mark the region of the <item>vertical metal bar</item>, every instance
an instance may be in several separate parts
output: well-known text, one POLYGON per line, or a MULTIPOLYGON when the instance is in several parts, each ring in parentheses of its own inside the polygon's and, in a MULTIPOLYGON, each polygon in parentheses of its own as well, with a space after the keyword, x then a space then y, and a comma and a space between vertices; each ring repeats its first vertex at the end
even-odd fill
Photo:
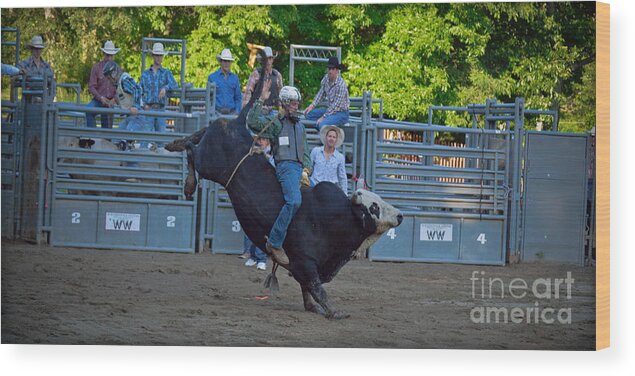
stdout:
MULTIPOLYGON (((180 83, 181 87, 184 87, 185 80, 186 62, 186 40, 182 38, 181 43, 181 70, 180 77, 181 81, 180 83)), ((184 98, 183 96, 182 101, 184 98)))
POLYGON ((215 100, 212 101, 211 92, 211 88, 213 84, 213 83, 209 81, 208 80, 206 84, 205 101, 206 105, 205 106, 206 121, 208 125, 209 123, 212 119, 215 107, 215 100))
POLYGON ((148 38, 143 37, 141 43, 141 50, 142 54, 141 61, 141 67, 140 78, 141 76, 145 70, 146 64, 146 39, 148 38))
POLYGON ((515 147, 514 154, 513 179, 513 191, 511 213, 512 229, 510 235, 510 245, 514 253, 521 253, 520 238, 522 235, 520 232, 520 222, 521 184, 521 175, 523 148, 523 144, 522 140, 523 136, 524 116, 523 112, 524 98, 515 98, 514 143, 515 147))
POLYGON ((295 46, 292 44, 290 48, 290 56, 289 75, 289 85, 292 86, 294 85, 294 62, 295 50, 295 46))
MULTIPOLYGON (((361 149, 360 170, 360 174, 357 179, 366 179, 366 174, 365 167, 366 169, 367 150, 366 146, 367 128, 366 104, 367 106, 366 98, 369 92, 363 92, 362 97, 362 102, 361 125, 361 149)), ((360 188, 359 186, 356 188, 360 188)))
POLYGON ((45 189, 46 167, 46 145, 46 122, 48 111, 49 98, 48 91, 48 80, 49 76, 45 73, 43 79, 42 87, 43 91, 42 96, 41 109, 42 113, 39 146, 40 150, 39 157, 39 172, 38 183, 37 204, 36 233, 35 240, 37 244, 42 244, 42 231, 46 201, 45 189))

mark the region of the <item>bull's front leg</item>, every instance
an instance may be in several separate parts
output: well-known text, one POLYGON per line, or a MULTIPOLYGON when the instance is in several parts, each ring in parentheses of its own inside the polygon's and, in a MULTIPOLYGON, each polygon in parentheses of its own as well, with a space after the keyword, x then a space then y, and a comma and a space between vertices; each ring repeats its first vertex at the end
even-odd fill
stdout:
POLYGON ((324 309, 325 313, 325 317, 329 319, 341 319, 350 317, 350 315, 346 313, 339 311, 334 310, 329 303, 328 300, 327 294, 319 280, 313 280, 307 287, 310 294, 317 303, 324 309))
POLYGON ((301 286, 304 305, 305 310, 311 312, 321 315, 326 316, 326 313, 323 308, 319 305, 315 304, 315 303, 307 287, 305 286, 301 286))

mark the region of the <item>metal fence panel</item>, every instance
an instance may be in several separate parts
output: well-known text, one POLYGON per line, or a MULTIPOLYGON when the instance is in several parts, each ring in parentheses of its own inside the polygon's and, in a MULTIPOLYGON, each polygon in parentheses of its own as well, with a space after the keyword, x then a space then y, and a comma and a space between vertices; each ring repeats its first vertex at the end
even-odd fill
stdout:
POLYGON ((464 219, 462 225, 461 233, 460 260, 489 264, 497 264, 502 265, 505 263, 504 232, 503 221, 468 219, 464 219))
POLYGON ((412 227, 411 238, 412 250, 411 254, 390 246, 384 237, 372 247, 369 256, 374 260, 436 262, 491 264, 497 265, 505 263, 505 249, 503 231, 506 225, 509 179, 508 169, 510 165, 509 144, 512 135, 507 131, 462 128, 391 121, 373 120, 366 130, 368 143, 365 174, 369 180, 370 188, 388 202, 402 210, 409 227, 412 227), (447 132, 453 133, 470 140, 470 144, 443 144, 434 141, 438 135, 447 132), (476 242, 475 238, 484 239, 482 243, 476 242))
POLYGON ((20 120, 20 108, 19 103, 12 101, 8 101, 2 100, 2 117, 1 126, 2 130, 1 161, 1 189, 2 211, 2 236, 12 239, 16 237, 16 233, 18 225, 20 195, 19 182, 22 129, 20 120))
POLYGON ((527 169, 525 181, 526 197, 525 197, 523 225, 524 231, 522 261, 547 261, 582 264, 584 256, 584 237, 587 179, 586 172, 586 135, 579 135, 529 132, 527 142, 527 169))
MULTIPOLYGON (((51 239, 52 245, 180 252, 195 252, 197 197, 192 201, 186 201, 183 196, 184 178, 187 172, 187 163, 185 153, 168 153, 159 146, 183 135, 179 133, 133 132, 116 129, 85 128, 67 125, 74 124, 73 117, 83 118, 86 111, 105 111, 59 103, 52 141, 54 151, 51 157, 54 167, 51 239), (131 150, 122 150, 114 145, 120 140, 127 140, 129 145, 137 145, 131 150), (93 143, 90 147, 81 147, 80 138, 90 138, 93 143), (156 151, 147 147, 152 143, 159 145, 156 151)), ((145 112, 143 116, 168 116, 183 119, 196 118, 190 114, 145 112)))

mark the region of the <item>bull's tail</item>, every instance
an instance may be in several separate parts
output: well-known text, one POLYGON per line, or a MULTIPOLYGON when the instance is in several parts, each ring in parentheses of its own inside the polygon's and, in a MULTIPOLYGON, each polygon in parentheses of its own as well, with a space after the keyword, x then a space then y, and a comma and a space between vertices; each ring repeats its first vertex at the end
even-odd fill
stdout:
POLYGON ((270 289, 270 291, 275 292, 279 291, 279 286, 277 277, 275 274, 277 270, 279 264, 274 261, 273 264, 272 271, 266 278, 264 283, 264 287, 270 289))

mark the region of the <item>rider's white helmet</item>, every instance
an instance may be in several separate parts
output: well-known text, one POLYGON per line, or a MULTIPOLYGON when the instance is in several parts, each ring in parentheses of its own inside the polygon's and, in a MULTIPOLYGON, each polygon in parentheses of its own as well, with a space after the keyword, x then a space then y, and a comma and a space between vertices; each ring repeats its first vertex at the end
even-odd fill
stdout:
POLYGON ((279 98, 281 102, 284 106, 288 105, 290 101, 296 101, 300 102, 301 100, 301 95, 298 89, 292 86, 283 86, 279 93, 279 98))

